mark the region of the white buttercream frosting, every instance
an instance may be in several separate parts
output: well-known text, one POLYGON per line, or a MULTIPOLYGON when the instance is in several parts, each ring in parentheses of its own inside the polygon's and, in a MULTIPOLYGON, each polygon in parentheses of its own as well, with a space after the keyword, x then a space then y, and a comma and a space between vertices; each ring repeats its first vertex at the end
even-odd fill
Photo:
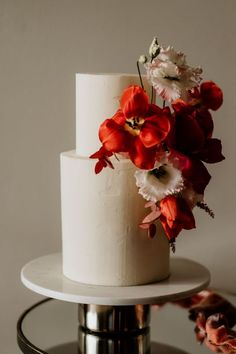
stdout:
POLYGON ((61 187, 62 209, 63 251, 63 272, 68 278, 82 283, 119 286, 134 285, 154 282, 166 278, 169 274, 169 244, 163 230, 159 224, 157 236, 153 239, 149 239, 145 230, 141 230, 138 225, 143 218, 146 211, 144 207, 145 202, 138 192, 134 178, 135 166, 127 159, 118 162, 114 161, 115 170, 107 168, 98 175, 94 173, 94 160, 79 157, 74 151, 61 154, 61 187))
MULTIPOLYGON (((90 155, 98 150, 101 145, 98 138, 99 125, 106 119, 113 116, 119 107, 119 99, 124 89, 133 84, 140 85, 138 75, 116 74, 76 74, 76 151, 61 153, 61 197, 62 215, 63 271, 64 275, 75 281, 88 284, 121 286, 143 284, 161 280, 169 276, 169 246, 168 241, 160 224, 158 224, 158 234, 156 238, 149 239, 145 230, 141 230, 138 226, 147 212, 144 207, 145 201, 138 193, 134 178, 135 166, 128 160, 114 161, 115 169, 106 168, 97 176, 94 171, 96 161, 89 159, 90 155)), ((145 77, 143 79, 146 91, 150 94, 151 89, 145 77)))

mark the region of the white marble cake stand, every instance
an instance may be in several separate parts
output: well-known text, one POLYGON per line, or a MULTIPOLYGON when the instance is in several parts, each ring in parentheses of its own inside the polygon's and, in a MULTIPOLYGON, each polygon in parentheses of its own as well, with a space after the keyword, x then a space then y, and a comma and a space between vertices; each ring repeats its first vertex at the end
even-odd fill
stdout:
POLYGON ((82 304, 108 305, 115 306, 124 306, 140 304, 153 304, 181 299, 192 295, 207 287, 210 281, 210 273, 206 268, 198 263, 187 259, 174 257, 171 260, 171 274, 169 278, 161 282, 138 286, 121 287, 97 286, 83 284, 72 281, 65 277, 62 272, 62 259, 61 254, 51 254, 35 259, 24 266, 21 272, 21 279, 24 285, 31 290, 42 295, 60 300, 82 304))
MULTIPOLYGON (((21 272, 21 277, 23 284, 34 292, 53 298, 65 301, 78 303, 78 347, 82 354, 117 354, 130 353, 137 354, 150 353, 155 354, 154 348, 150 341, 150 330, 151 304, 177 300, 194 294, 208 286, 210 279, 210 275, 208 270, 201 265, 193 261, 182 258, 171 258, 171 274, 169 278, 161 282, 138 286, 120 287, 98 286, 82 284, 70 280, 63 275, 62 270, 62 258, 61 254, 52 254, 41 257, 30 262, 24 266, 21 272)), ((161 351, 167 353, 171 353, 170 347, 164 346, 161 351)))

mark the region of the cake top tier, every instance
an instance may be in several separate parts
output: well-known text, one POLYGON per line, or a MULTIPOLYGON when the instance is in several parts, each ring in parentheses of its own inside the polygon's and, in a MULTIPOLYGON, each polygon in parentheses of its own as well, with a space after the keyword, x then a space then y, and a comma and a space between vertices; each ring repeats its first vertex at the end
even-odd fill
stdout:
MULTIPOLYGON (((123 90, 130 85, 140 85, 139 76, 131 74, 92 74, 84 73, 86 74, 77 73, 76 76, 76 151, 78 155, 87 157, 99 149, 100 145, 101 145, 98 136, 99 125, 107 118, 111 118, 115 113, 119 107, 119 99, 123 90)), ((145 78, 143 78, 145 88, 147 91, 151 89, 145 78)))

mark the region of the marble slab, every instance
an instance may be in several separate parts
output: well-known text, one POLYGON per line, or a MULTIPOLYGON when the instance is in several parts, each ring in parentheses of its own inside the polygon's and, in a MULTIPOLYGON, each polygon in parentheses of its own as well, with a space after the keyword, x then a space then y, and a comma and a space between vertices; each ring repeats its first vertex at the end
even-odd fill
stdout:
POLYGON ((21 272, 21 280, 26 287, 35 292, 48 297, 70 302, 87 304, 108 305, 120 305, 153 304, 177 300, 194 294, 207 287, 210 281, 210 273, 204 266, 194 261, 188 259, 175 257, 171 258, 171 274, 168 279, 160 282, 145 285, 124 287, 97 286, 84 284, 72 281, 65 277, 62 272, 62 258, 61 254, 57 253, 43 256, 28 263, 24 266, 21 272))

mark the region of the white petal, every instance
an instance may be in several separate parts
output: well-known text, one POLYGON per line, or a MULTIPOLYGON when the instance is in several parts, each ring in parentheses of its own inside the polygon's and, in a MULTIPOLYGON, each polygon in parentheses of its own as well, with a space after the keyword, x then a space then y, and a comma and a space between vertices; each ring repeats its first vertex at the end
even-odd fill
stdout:
MULTIPOLYGON (((166 164, 161 166, 165 173, 163 176, 156 177, 152 172, 153 170, 149 171, 143 170, 139 170, 135 172, 136 184, 139 188, 139 192, 143 197, 145 199, 149 201, 156 202, 161 200, 168 195, 178 193, 184 188, 183 178, 180 170, 176 169, 172 164, 166 164)), ((158 163, 157 168, 160 168, 160 165, 158 163)))
POLYGON ((147 63, 145 66, 147 71, 147 75, 148 79, 155 89, 158 95, 167 100, 171 102, 176 99, 180 98, 184 99, 188 97, 188 91, 199 84, 201 80, 201 76, 202 71, 200 67, 195 68, 189 67, 186 63, 185 55, 181 52, 177 52, 171 47, 164 48, 162 47, 159 54, 152 63, 147 63))

